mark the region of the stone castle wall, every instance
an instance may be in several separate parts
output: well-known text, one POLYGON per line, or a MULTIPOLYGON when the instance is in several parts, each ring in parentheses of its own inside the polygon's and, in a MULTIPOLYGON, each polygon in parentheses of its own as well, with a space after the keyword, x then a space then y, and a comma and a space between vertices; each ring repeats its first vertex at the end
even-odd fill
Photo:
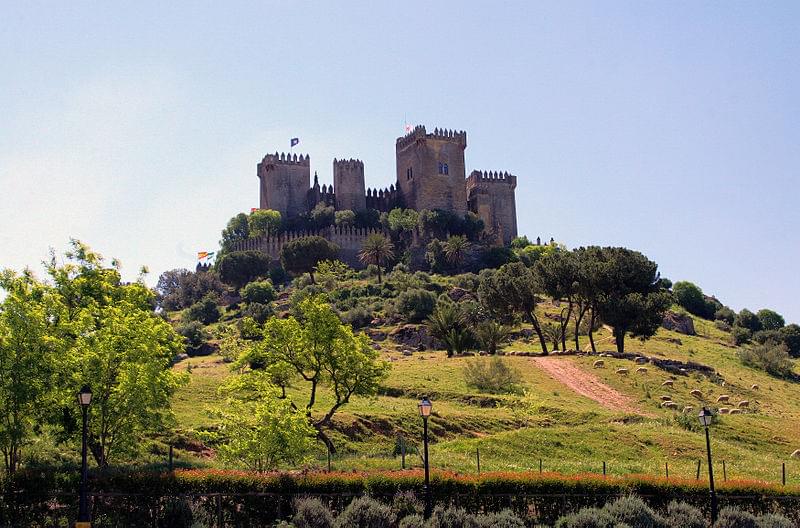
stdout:
POLYGON ((499 241, 508 244, 517 236, 517 225, 515 199, 516 177, 506 172, 488 171, 473 171, 467 180, 466 187, 469 203, 469 209, 477 214, 484 221, 485 231, 494 233, 499 241))

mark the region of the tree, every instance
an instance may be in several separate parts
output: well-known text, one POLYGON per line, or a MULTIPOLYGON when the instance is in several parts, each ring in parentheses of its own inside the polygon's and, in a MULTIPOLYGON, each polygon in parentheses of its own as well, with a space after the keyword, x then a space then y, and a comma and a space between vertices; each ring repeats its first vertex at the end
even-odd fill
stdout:
POLYGON ((755 314, 744 307, 736 317, 733 325, 750 330, 751 332, 756 332, 762 329, 761 322, 755 314))
POLYGON ((705 318, 707 315, 705 297, 701 289, 693 283, 686 281, 678 281, 673 285, 672 290, 676 303, 684 308, 690 313, 705 318))
POLYGON ((548 254, 534 264, 534 271, 544 292, 553 299, 566 302, 566 306, 561 309, 559 325, 559 339, 561 343, 562 350, 566 350, 566 339, 567 327, 572 317, 573 308, 579 281, 579 273, 578 260, 575 253, 562 251, 548 254))
POLYGON ((322 202, 319 202, 310 213, 310 219, 315 230, 323 229, 335 224, 335 210, 333 206, 329 206, 322 202))
POLYGON ((206 325, 214 323, 218 321, 221 315, 215 296, 210 294, 205 297, 185 310, 182 320, 184 322, 198 321, 206 325))
POLYGON ((491 355, 495 355, 497 352, 508 339, 510 335, 510 329, 506 326, 498 322, 490 320, 479 323, 476 328, 475 334, 478 341, 485 351, 491 355))
POLYGON ((222 232, 222 237, 220 241, 221 255, 217 255, 218 258, 229 252, 233 251, 235 244, 245 241, 250 237, 249 221, 248 216, 244 213, 239 213, 230 219, 222 232))
POLYGON ((508 263, 497 270, 486 270, 481 273, 481 282, 478 292, 481 303, 489 312, 499 318, 507 316, 509 312, 521 313, 532 325, 539 338, 541 347, 544 354, 548 354, 548 347, 538 318, 534 311, 540 300, 541 288, 532 270, 520 262, 508 263))
POLYGON ((210 293, 218 296, 224 292, 225 288, 214 271, 198 272, 194 273, 184 269, 174 269, 162 273, 156 286, 158 306, 167 311, 174 311, 186 308, 197 302, 210 293))
POLYGON ((265 304, 271 302, 275 299, 275 291, 272 284, 269 280, 251 282, 242 288, 241 295, 243 300, 248 303, 258 303, 265 304))
POLYGON ((394 311, 407 321, 412 322, 418 322, 425 319, 435 310, 436 298, 434 294, 426 290, 419 288, 410 288, 400 293, 394 301, 394 311))
POLYGON ((281 250, 281 262, 284 268, 288 271, 296 274, 309 273, 312 283, 315 283, 314 270, 319 262, 326 260, 334 260, 338 257, 339 247, 320 236, 309 236, 299 238, 286 243, 281 250))
POLYGON ((393 232, 401 233, 413 231, 418 225, 420 216, 418 212, 412 209, 395 208, 390 211, 387 216, 387 220, 388 228, 393 232))
POLYGON ((226 253, 218 263, 220 278, 223 282, 232 286, 238 290, 248 283, 258 278, 268 276, 270 263, 270 257, 261 251, 250 250, 226 253))
POLYGON ((714 316, 715 320, 719 320, 723 321, 729 325, 733 325, 736 317, 736 313, 730 308, 726 306, 724 306, 715 311, 714 316))
POLYGON ((358 228, 375 229, 380 227, 380 212, 374 209, 365 209, 354 212, 356 216, 355 221, 355 226, 358 228))
POLYGON ((603 322, 612 326, 618 352, 624 352, 624 339, 626 334, 643 339, 651 338, 660 326, 665 312, 672 303, 673 298, 669 293, 661 289, 656 263, 649 260, 641 253, 624 248, 602 248, 608 265, 600 283, 600 294, 597 306, 598 313, 603 322))
POLYGON ((756 315, 760 323, 763 330, 779 330, 785 326, 785 322, 784 317, 772 310, 768 309, 760 309, 756 315))
POLYGON ((0 287, 6 294, 0 305, 0 448, 4 456, 4 463, 7 474, 13 474, 20 464, 22 448, 29 442, 34 430, 42 419, 42 407, 52 404, 51 398, 56 369, 63 342, 59 337, 55 327, 61 307, 59 300, 52 289, 40 283, 28 272, 18 275, 8 269, 0 273, 0 287))
POLYGON ((57 388, 59 405, 51 405, 51 418, 61 427, 63 439, 72 438, 78 435, 79 411, 74 403, 75 391, 86 383, 92 387, 93 397, 88 445, 92 455, 99 466, 104 467, 116 456, 135 454, 141 447, 143 436, 163 428, 171 420, 170 397, 185 378, 171 369, 173 357, 183 351, 183 341, 170 325, 153 312, 153 293, 140 281, 128 284, 122 283, 118 269, 104 266, 102 257, 80 242, 72 240, 72 250, 66 253, 66 264, 59 265, 54 255, 47 269, 63 308, 59 318, 66 351, 59 365, 57 388))
POLYGON ((281 212, 269 209, 258 209, 250 213, 248 220, 248 237, 252 238, 266 235, 271 236, 277 235, 281 229, 282 223, 281 212))
POLYGON ((800 325, 794 324, 790 324, 780 329, 784 343, 787 347, 788 353, 793 357, 800 357, 800 325))
POLYGON ((309 423, 317 431, 317 438, 324 442, 332 452, 336 449, 325 431, 335 413, 355 395, 368 396, 376 394, 380 383, 387 375, 389 365, 379 359, 379 353, 372 348, 369 338, 362 334, 355 335, 350 327, 342 324, 334 310, 319 298, 308 298, 300 303, 301 320, 291 316, 286 319, 272 318, 265 324, 262 341, 243 353, 238 362, 238 366, 244 366, 255 360, 267 368, 278 365, 288 366, 307 387, 305 405, 289 396, 293 408, 304 408, 309 423), (318 389, 322 384, 326 385, 331 393, 326 399, 331 405, 321 415, 311 416, 316 406, 318 389))
POLYGON ((378 269, 378 283, 381 283, 381 267, 394 258, 394 246, 391 241, 382 234, 375 233, 368 236, 363 244, 361 252, 359 254, 359 258, 362 263, 376 265, 378 269))
POLYGON ((335 225, 341 227, 354 227, 356 220, 356 214, 351 210, 342 210, 335 212, 335 225))
POLYGON ((452 340, 448 339, 452 331, 458 331, 464 329, 465 325, 463 314, 455 304, 451 303, 442 303, 440 302, 429 316, 426 322, 426 326, 430 335, 444 344, 447 352, 447 357, 452 357, 454 349, 452 340))
POLYGON ((457 269, 461 266, 471 245, 467 238, 465 236, 458 235, 454 236, 450 236, 444 244, 444 253, 449 263, 457 269))
POLYGON ((225 405, 214 413, 220 420, 219 430, 210 438, 218 442, 217 452, 223 461, 260 472, 277 469, 282 462, 296 465, 306 459, 313 446, 313 442, 316 432, 310 425, 305 412, 294 407, 273 384, 269 374, 263 371, 256 371, 244 376, 236 376, 224 384, 219 391, 220 395, 226 396, 225 405))

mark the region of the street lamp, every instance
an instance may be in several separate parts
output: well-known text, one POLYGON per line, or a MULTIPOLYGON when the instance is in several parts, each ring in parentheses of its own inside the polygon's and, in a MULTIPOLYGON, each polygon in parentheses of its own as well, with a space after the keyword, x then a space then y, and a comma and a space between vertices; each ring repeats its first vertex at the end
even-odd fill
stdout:
POLYGON ((712 525, 716 523, 717 517, 717 501, 714 483, 712 459, 709 432, 709 427, 712 422, 713 416, 710 410, 705 406, 700 412, 698 417, 705 430, 708 462, 711 509, 711 515, 712 525))
POLYGON ((87 494, 88 482, 87 447, 88 423, 88 411, 92 398, 92 393, 89 385, 84 385, 77 395, 77 399, 82 411, 82 416, 83 420, 82 427, 82 471, 81 476, 80 489, 78 522, 76 523, 75 528, 88 528, 91 526, 88 506, 88 498, 87 494))
POLYGON ((432 404, 428 397, 424 396, 418 405, 419 413, 423 420, 423 432, 424 454, 424 474, 425 514, 425 519, 429 518, 431 514, 431 496, 429 478, 428 434, 428 418, 431 416, 432 404))

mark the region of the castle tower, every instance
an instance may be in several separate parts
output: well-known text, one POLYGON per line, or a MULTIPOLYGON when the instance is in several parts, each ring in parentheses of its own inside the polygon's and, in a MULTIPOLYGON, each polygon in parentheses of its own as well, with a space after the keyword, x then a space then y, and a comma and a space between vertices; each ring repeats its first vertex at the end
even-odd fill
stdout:
POLYGON ((486 233, 495 233, 499 242, 508 245, 517 235, 516 209, 515 202, 515 192, 517 177, 506 172, 472 171, 466 182, 466 188, 469 210, 479 216, 484 221, 486 233))
POLYGON ((398 190, 406 207, 417 210, 430 209, 441 209, 448 210, 460 215, 465 214, 467 207, 467 197, 465 183, 465 172, 464 151, 466 147, 466 132, 435 129, 434 133, 427 133, 424 126, 417 126, 412 132, 396 140, 396 159, 398 190))
POLYGON ((362 161, 357 159, 341 160, 333 159, 333 177, 334 183, 333 187, 335 192, 336 202, 335 206, 337 210, 347 210, 360 211, 366 209, 366 197, 364 171, 364 166, 362 161))
POLYGON ((306 211, 307 203, 307 194, 310 187, 310 161, 308 155, 277 153, 266 155, 257 167, 257 175, 260 180, 260 208, 278 210, 284 218, 294 217, 306 211))

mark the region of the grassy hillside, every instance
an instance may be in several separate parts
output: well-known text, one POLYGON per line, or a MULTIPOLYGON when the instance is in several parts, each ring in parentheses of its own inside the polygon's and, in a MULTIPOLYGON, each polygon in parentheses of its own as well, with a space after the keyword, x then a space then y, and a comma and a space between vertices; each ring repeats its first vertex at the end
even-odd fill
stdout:
MULTIPOLYGON (((694 477, 697 461, 705 458, 705 443, 695 415, 702 402, 688 393, 694 389, 702 390, 704 401, 715 407, 718 395, 727 394, 733 403, 748 399, 751 408, 743 414, 722 416, 711 432, 718 475, 722 480, 724 459, 727 478, 756 478, 775 482, 781 479, 781 463, 786 462, 789 482, 800 483, 800 461, 789 457, 800 445, 800 385, 742 365, 728 335, 710 322, 695 318, 696 337, 661 329, 655 337, 645 342, 628 339, 625 352, 704 364, 715 368, 720 377, 713 381, 702 375, 674 376, 674 387, 661 386, 671 375, 649 363, 646 375, 634 372, 639 365, 630 360, 605 357, 605 369, 592 368, 596 356, 580 355, 554 356, 549 365, 576 375, 598 394, 613 393, 630 404, 623 408, 610 401, 600 401, 577 393, 563 380, 555 379, 533 356, 520 354, 540 351, 537 339, 520 338, 504 347, 505 359, 521 373, 525 395, 496 395, 468 388, 462 370, 469 357, 446 358, 444 351, 426 351, 404 354, 405 347, 388 340, 380 341, 381 354, 393 367, 380 395, 374 398, 356 398, 335 415, 334 441, 339 449, 332 462, 336 469, 400 468, 397 437, 402 434, 408 447, 407 467, 420 467, 420 457, 412 452, 420 442, 422 425, 416 407, 419 397, 426 394, 433 400, 431 463, 434 467, 462 472, 476 472, 476 449, 480 449, 481 470, 538 470, 541 459, 544 470, 568 473, 601 472, 604 460, 610 474, 644 473, 663 476, 667 462, 671 476, 694 477), (663 395, 667 395, 682 408, 689 404, 695 409, 690 413, 660 408, 663 395), (631 370, 627 377, 615 373, 617 367, 631 370)), ((174 368, 189 373, 190 382, 175 395, 173 403, 179 429, 186 440, 177 453, 183 461, 200 466, 218 466, 211 451, 199 452, 196 431, 215 426, 209 410, 218 402, 217 388, 227 376, 235 375, 218 354, 181 360, 174 368)), ((595 338, 601 352, 614 349, 609 329, 601 328, 595 338)), ((312 467, 323 467, 327 457, 321 445, 312 467)), ((541 308, 542 317, 559 309, 549 303, 541 308)), ((390 331, 394 325, 380 320, 380 330, 390 331)), ((288 307, 286 295, 278 304, 279 311, 288 307)), ((321 409, 330 397, 323 388, 321 409)), ((453 285, 442 279, 445 293, 453 285)), ((582 336, 582 349, 589 341, 582 336)))

